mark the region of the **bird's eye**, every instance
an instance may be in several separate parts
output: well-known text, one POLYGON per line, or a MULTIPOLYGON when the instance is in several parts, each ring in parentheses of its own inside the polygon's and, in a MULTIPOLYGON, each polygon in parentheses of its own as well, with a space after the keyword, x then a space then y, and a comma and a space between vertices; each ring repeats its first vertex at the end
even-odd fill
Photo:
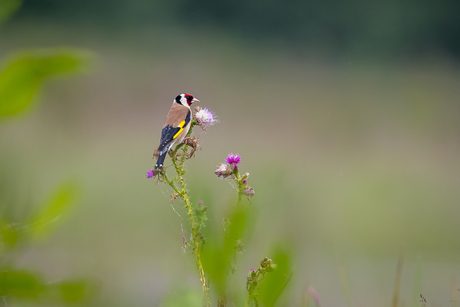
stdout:
POLYGON ((189 95, 184 97, 188 100, 193 100, 193 96, 192 96, 189 95))

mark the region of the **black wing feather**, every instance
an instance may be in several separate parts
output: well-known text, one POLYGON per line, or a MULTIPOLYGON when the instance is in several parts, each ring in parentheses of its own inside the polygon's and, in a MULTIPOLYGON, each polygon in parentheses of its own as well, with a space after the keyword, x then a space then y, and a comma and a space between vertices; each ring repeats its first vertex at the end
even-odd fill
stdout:
POLYGON ((185 123, 182 126, 178 127, 174 127, 170 125, 167 126, 162 129, 160 144, 158 149, 160 153, 164 152, 165 150, 168 146, 174 139, 174 137, 177 133, 178 132, 190 122, 191 118, 191 114, 190 110, 189 110, 185 119, 185 123))

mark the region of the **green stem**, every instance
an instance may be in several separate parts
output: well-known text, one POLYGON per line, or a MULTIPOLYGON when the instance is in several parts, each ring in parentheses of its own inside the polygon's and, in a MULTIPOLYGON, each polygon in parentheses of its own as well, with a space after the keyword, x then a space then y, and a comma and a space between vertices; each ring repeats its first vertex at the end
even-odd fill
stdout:
MULTIPOLYGON (((199 225, 196 219, 194 209, 187 193, 186 184, 183 176, 187 171, 183 168, 187 152, 187 145, 183 143, 177 145, 171 155, 173 166, 178 176, 172 180, 167 177, 166 172, 163 173, 163 177, 165 182, 172 187, 175 192, 183 199, 187 213, 191 226, 191 232, 193 240, 193 250, 195 254, 197 267, 199 271, 200 279, 204 296, 203 306, 210 306, 209 294, 208 293, 209 289, 207 283, 205 274, 202 263, 200 242, 201 238, 199 230, 199 225), (182 153, 178 157, 177 153, 178 149, 184 146, 182 153), (175 179, 181 184, 179 189, 174 183, 175 179)), ((191 128, 187 135, 188 137, 191 133, 191 128)))
POLYGON ((180 195, 180 191, 177 188, 173 182, 175 180, 169 180, 169 179, 166 174, 166 172, 164 172, 163 177, 163 178, 168 185, 172 187, 175 192, 180 195))
POLYGON ((196 262, 199 272, 200 276, 200 280, 202 284, 202 289, 205 297, 205 301, 208 300, 208 289, 205 275, 202 263, 201 256, 199 229, 195 217, 193 208, 187 193, 185 181, 181 178, 180 182, 181 186, 181 190, 180 194, 185 203, 185 207, 187 210, 187 214, 189 218, 191 224, 193 241, 193 248, 196 258, 196 262))
POLYGON ((244 189, 246 185, 244 182, 244 181, 248 176, 248 174, 247 173, 242 176, 240 176, 238 169, 235 169, 234 172, 235 180, 238 186, 237 189, 238 193, 237 206, 239 206, 240 205, 242 201, 242 197, 244 193, 244 189))
POLYGON ((224 294, 220 294, 218 298, 218 300, 217 307, 226 307, 227 305, 226 295, 224 294))

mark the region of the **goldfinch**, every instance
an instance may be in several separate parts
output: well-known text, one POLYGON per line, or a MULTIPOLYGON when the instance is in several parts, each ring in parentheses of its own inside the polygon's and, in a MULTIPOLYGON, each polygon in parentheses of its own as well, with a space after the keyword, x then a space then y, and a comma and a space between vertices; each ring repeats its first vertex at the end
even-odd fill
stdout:
POLYGON ((186 93, 182 93, 175 98, 168 114, 167 114, 165 122, 161 133, 160 144, 156 151, 154 153, 154 157, 158 156, 157 163, 156 161, 155 169, 162 169, 165 158, 168 152, 172 146, 183 141, 189 130, 192 118, 192 112, 190 107, 192 103, 197 103, 200 101, 191 95, 186 93))

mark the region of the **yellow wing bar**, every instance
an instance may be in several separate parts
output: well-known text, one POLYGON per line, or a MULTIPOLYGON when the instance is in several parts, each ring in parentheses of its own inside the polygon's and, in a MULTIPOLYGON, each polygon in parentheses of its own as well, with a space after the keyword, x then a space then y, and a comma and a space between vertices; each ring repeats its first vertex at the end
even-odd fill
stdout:
POLYGON ((185 124, 185 120, 183 121, 181 121, 178 127, 179 128, 181 129, 173 136, 173 139, 177 138, 179 134, 183 131, 184 127, 183 127, 185 124))

